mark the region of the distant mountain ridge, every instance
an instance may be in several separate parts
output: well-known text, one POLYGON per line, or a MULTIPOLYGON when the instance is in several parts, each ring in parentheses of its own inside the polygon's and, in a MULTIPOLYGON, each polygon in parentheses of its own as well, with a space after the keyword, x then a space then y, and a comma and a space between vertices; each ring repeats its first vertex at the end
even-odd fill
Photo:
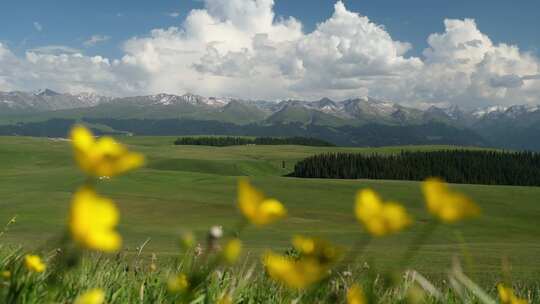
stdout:
POLYGON ((92 93, 70 94, 64 94, 58 93, 49 89, 45 89, 34 92, 24 92, 20 91, 4 92, 0 92, 0 114, 27 113, 62 110, 67 109, 84 108, 96 106, 100 104, 112 101, 115 98, 97 95, 92 93))
POLYGON ((155 113, 153 118, 169 118, 171 108, 178 107, 186 107, 199 108, 200 112, 207 110, 213 110, 217 112, 223 112, 231 108, 243 107, 250 115, 255 111, 274 122, 278 119, 309 123, 313 116, 329 116, 340 119, 343 124, 357 125, 370 122, 375 123, 403 124, 422 123, 431 121, 454 122, 467 126, 473 125, 478 122, 485 119, 516 119, 522 116, 540 111, 540 105, 491 106, 469 111, 464 110, 457 106, 439 107, 434 105, 424 110, 405 106, 389 101, 385 101, 369 97, 355 98, 338 101, 332 100, 326 97, 315 101, 293 100, 285 100, 277 102, 260 100, 256 101, 232 98, 208 97, 188 93, 183 95, 178 95, 162 93, 153 95, 114 98, 90 93, 71 94, 67 93, 59 93, 49 89, 45 89, 34 92, 13 91, 9 92, 0 92, 0 115, 7 115, 15 113, 32 113, 68 110, 87 110, 89 114, 100 111, 91 108, 107 107, 113 104, 126 113, 109 113, 114 116, 129 118, 129 106, 139 111, 143 108, 161 107, 161 113, 155 113), (302 114, 296 113, 299 117, 288 117, 288 111, 304 112, 302 114))
POLYGON ((309 126, 320 126, 330 128, 372 126, 363 130, 373 130, 373 126, 380 128, 387 126, 419 126, 433 123, 442 123, 457 129, 468 130, 482 137, 486 145, 515 149, 540 149, 540 106, 534 105, 492 106, 480 109, 466 110, 454 105, 449 107, 431 106, 425 109, 410 107, 369 97, 353 98, 337 101, 327 98, 313 101, 295 100, 270 101, 258 100, 248 100, 233 98, 208 97, 192 94, 177 95, 164 93, 152 95, 114 98, 91 93, 71 94, 59 93, 49 89, 34 92, 0 92, 0 123, 15 123, 53 119, 64 119, 167 120, 213 121, 238 125, 282 126, 293 125, 303 129, 309 126))

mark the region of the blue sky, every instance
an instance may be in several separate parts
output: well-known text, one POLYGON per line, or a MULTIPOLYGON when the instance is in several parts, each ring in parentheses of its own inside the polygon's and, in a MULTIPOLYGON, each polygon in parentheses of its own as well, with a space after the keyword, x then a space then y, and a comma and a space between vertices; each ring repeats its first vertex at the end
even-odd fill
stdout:
POLYGON ((467 107, 519 104, 540 104, 540 17, 540 0, 511 1, 501 0, 376 0, 293 0, 92 0, 19 0, 2 2, 0 15, 0 90, 33 90, 45 87, 64 92, 90 92, 106 95, 122 96, 163 93, 182 94, 188 92, 208 96, 224 96, 255 99, 279 100, 287 98, 316 99, 327 97, 338 99, 367 96, 415 105, 455 104, 467 107))
MULTIPOLYGON (((85 54, 98 54, 115 58, 122 55, 121 43, 130 37, 145 35, 152 29, 179 25, 191 9, 204 7, 201 0, 161 0, 157 1, 137 0, 18 0, 4 2, 0 11, 0 40, 6 43, 16 52, 46 45, 62 45, 84 50, 85 54), (109 36, 109 40, 92 47, 85 47, 83 43, 93 35, 109 36), (37 21, 43 27, 40 32, 34 25, 37 21), (176 19, 167 14, 178 13, 176 19)), ((417 55, 427 46, 426 39, 430 33, 443 31, 443 18, 474 18, 482 31, 488 35, 494 42, 504 42, 519 45, 521 49, 539 54, 540 42, 540 1, 532 0, 517 1, 495 0, 477 0, 473 1, 457 0, 448 1, 420 0, 379 0, 375 1, 357 0, 344 1, 349 10, 361 13, 377 23, 385 26, 394 39, 411 42, 414 47, 410 52, 417 55)), ((332 13, 335 0, 276 0, 274 10, 278 16, 293 16, 301 21, 306 32, 312 31, 316 24, 327 19, 332 13)))

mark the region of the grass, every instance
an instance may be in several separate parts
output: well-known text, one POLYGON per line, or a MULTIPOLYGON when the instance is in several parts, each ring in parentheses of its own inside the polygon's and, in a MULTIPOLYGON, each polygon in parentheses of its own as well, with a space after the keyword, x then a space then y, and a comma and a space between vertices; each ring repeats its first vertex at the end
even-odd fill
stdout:
MULTIPOLYGON (((128 254, 146 240, 151 239, 144 251, 148 255, 154 251, 159 257, 172 257, 178 253, 178 237, 182 231, 191 230, 202 240, 211 225, 223 225, 226 230, 236 224, 239 215, 234 205, 237 176, 249 175, 254 184, 270 196, 278 198, 285 203, 289 211, 289 218, 266 229, 248 229, 242 237, 252 259, 267 248, 282 250, 288 249, 292 233, 324 237, 349 247, 357 238, 367 238, 352 215, 353 196, 357 190, 366 187, 374 188, 386 198, 402 202, 415 217, 416 222, 413 228, 398 235, 371 242, 361 259, 381 269, 389 267, 428 221, 418 183, 402 181, 300 179, 281 177, 290 171, 296 161, 313 154, 332 151, 368 153, 394 153, 405 149, 426 151, 453 148, 444 146, 366 148, 352 148, 285 146, 245 146, 223 147, 173 146, 174 137, 125 137, 120 140, 148 156, 148 166, 120 178, 100 182, 99 192, 114 198, 120 206, 122 216, 120 228, 128 254)), ((410 266, 434 281, 441 282, 445 279, 453 257, 460 257, 467 272, 473 279, 490 288, 503 278, 502 262, 506 257, 511 265, 511 274, 515 282, 529 285, 540 281, 540 227, 538 223, 540 188, 472 185, 455 185, 454 187, 474 198, 483 210, 482 218, 456 225, 439 227, 422 247, 410 266)), ((36 248, 63 230, 71 194, 84 178, 73 165, 69 142, 44 138, 0 137, 0 224, 17 214, 17 221, 2 238, 2 242, 13 245, 20 245, 29 250, 36 248)))
MULTIPOLYGON (((120 303, 183 303, 182 296, 168 293, 166 279, 178 272, 187 271, 190 267, 186 259, 169 259, 154 261, 150 258, 119 256, 113 259, 95 255, 86 255, 78 267, 59 277, 55 277, 49 274, 26 274, 24 268, 14 272, 26 282, 18 286, 21 296, 13 302, 9 299, 4 303, 20 303, 30 304, 45 303, 71 303, 80 294, 97 287, 105 290, 107 303, 113 304, 120 303)), ((217 303, 217 299, 228 293, 236 303, 345 303, 346 288, 355 282, 367 286, 368 269, 362 268, 352 269, 353 275, 341 274, 330 284, 305 292, 299 292, 285 288, 269 280, 263 273, 249 264, 245 263, 233 268, 220 268, 208 278, 204 293, 205 297, 197 296, 191 303, 217 303)), ((399 286, 388 289, 381 280, 374 284, 374 291, 379 303, 482 303, 474 293, 465 291, 459 296, 448 285, 438 289, 439 298, 424 293, 421 299, 416 301, 411 299, 414 293, 410 291, 416 282, 414 274, 408 273, 399 286)), ((540 295, 540 287, 536 284, 525 288, 517 286, 515 292, 530 299, 538 299, 540 295)), ((8 280, 0 279, 0 299, 6 299, 7 288, 1 288, 3 284, 14 284, 8 280)), ((492 287, 487 290, 487 294, 494 295, 497 291, 492 287)), ((13 259, 22 258, 17 252, 13 259)))

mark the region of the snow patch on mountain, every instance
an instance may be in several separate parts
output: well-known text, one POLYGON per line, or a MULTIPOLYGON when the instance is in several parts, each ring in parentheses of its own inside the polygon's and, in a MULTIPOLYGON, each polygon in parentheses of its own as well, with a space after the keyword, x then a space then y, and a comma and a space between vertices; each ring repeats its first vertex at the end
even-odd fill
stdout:
POLYGON ((178 95, 168 94, 162 93, 160 94, 147 96, 152 101, 154 105, 160 105, 167 106, 179 104, 188 104, 196 106, 200 105, 212 107, 222 107, 229 103, 231 99, 225 98, 205 97, 198 95, 188 93, 180 96, 178 95))
POLYGON ((381 100, 365 96, 338 101, 325 98, 313 101, 295 100, 270 101, 258 100, 245 100, 227 97, 209 97, 188 93, 181 95, 168 94, 164 93, 152 95, 121 98, 106 97, 93 93, 65 94, 48 89, 33 92, 22 92, 18 91, 6 92, 0 92, 0 107, 9 114, 9 110, 29 112, 53 111, 67 109, 95 107, 105 103, 120 102, 132 103, 138 106, 159 106, 190 105, 208 110, 217 109, 222 110, 233 101, 258 108, 268 116, 289 107, 303 108, 312 111, 317 111, 346 120, 362 122, 417 123, 434 120, 467 125, 471 125, 480 120, 505 118, 518 119, 524 115, 540 111, 540 105, 517 105, 508 107, 500 106, 492 106, 471 111, 462 109, 455 105, 435 104, 426 104, 419 108, 405 106, 385 100, 381 100))
POLYGON ((476 110, 472 112, 472 115, 476 117, 477 118, 481 118, 487 115, 489 115, 493 113, 503 113, 509 108, 504 106, 494 105, 496 106, 485 107, 487 108, 481 108, 476 110))

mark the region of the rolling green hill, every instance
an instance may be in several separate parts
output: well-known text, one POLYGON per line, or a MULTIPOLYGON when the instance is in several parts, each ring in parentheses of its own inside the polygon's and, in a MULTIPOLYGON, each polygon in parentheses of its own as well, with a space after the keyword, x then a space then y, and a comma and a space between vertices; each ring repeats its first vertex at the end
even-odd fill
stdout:
MULTIPOLYGON (((291 146, 235 146, 231 147, 173 146, 174 137, 122 137, 122 141, 148 156, 147 167, 122 177, 99 183, 99 191, 117 200, 122 213, 120 229, 125 239, 125 248, 132 249, 149 238, 147 251, 168 254, 178 251, 177 240, 181 231, 194 230, 201 239, 210 225, 223 225, 225 229, 234 225, 239 217, 234 202, 238 176, 249 175, 255 184, 269 195, 280 199, 289 209, 289 218, 267 229, 249 229, 244 238, 248 249, 255 253, 270 247, 284 250, 288 247, 290 235, 297 233, 326 237, 343 244, 351 244, 354 239, 367 237, 352 215, 353 196, 358 189, 369 187, 378 191, 386 198, 404 203, 414 216, 416 223, 412 229, 401 234, 372 242, 367 250, 365 258, 384 265, 402 251, 411 240, 412 235, 422 228, 429 216, 424 208, 418 182, 395 181, 298 179, 281 176, 291 171, 296 161, 317 153, 328 151, 368 153, 394 153, 405 149, 426 151, 452 148, 447 146, 423 146, 372 148, 346 148, 291 146)), ((512 264, 515 278, 532 281, 540 279, 540 246, 537 241, 540 234, 537 216, 540 212, 540 188, 469 185, 455 185, 453 186, 474 198, 483 209, 483 217, 462 224, 440 227, 421 250, 421 259, 414 260, 414 266, 424 273, 441 276, 455 255, 474 261, 470 269, 473 275, 491 280, 500 278, 501 259, 506 256, 512 264)), ((72 164, 70 142, 56 139, 17 137, 0 137, 0 223, 7 222, 12 216, 17 215, 17 222, 3 238, 13 245, 21 244, 31 248, 37 246, 63 229, 71 193, 84 178, 72 164)))
POLYGON ((52 119, 71 119, 80 120, 84 118, 135 119, 186 119, 209 120, 240 124, 240 125, 260 121, 267 117, 266 113, 252 106, 233 102, 220 109, 207 108, 194 106, 189 104, 181 104, 165 106, 137 105, 135 102, 131 103, 123 102, 117 103, 104 104, 91 108, 62 110, 28 114, 12 115, 8 117, 0 118, 0 124, 12 124, 18 122, 40 122, 52 119))

